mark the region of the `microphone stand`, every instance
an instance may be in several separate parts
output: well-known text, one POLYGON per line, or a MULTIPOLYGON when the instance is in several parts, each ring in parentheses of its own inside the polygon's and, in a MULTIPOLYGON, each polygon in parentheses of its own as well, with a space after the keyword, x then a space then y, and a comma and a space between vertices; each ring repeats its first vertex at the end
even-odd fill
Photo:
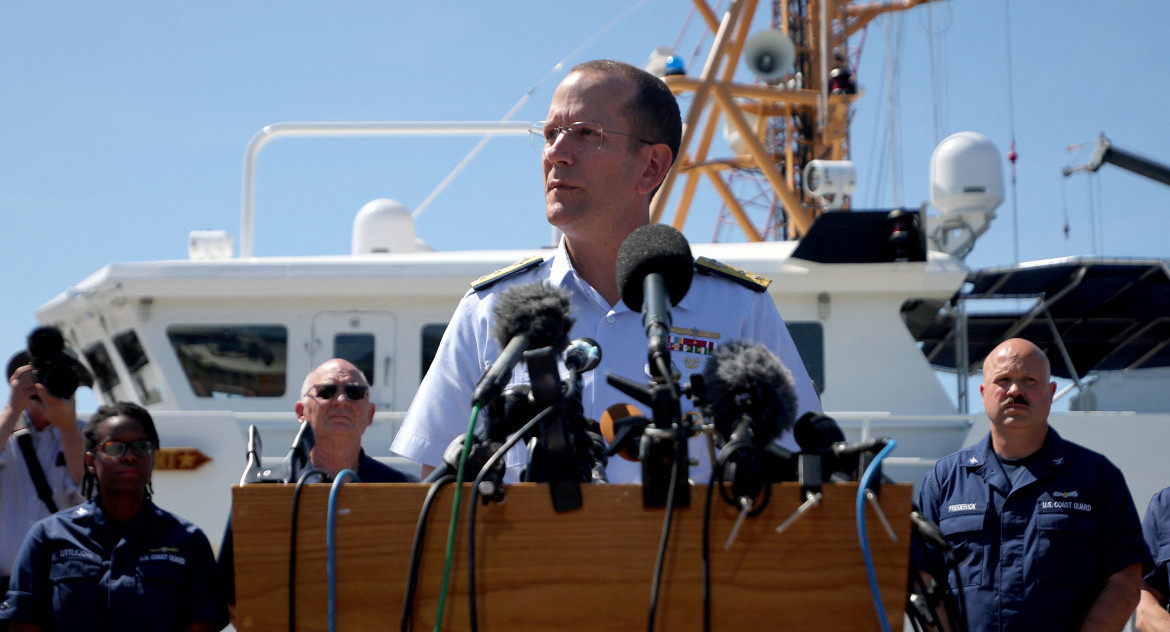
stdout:
MULTIPOLYGON (((527 481, 548 483, 555 511, 562 512, 580 508, 583 504, 578 473, 577 456, 562 414, 549 415, 541 421, 527 472, 527 481)), ((563 411, 562 385, 557 367, 558 352, 550 346, 540 349, 526 352, 524 356, 529 372, 534 408, 540 410, 546 407, 555 407, 559 414, 563 411)))
POLYGON ((652 421, 643 432, 639 447, 639 458, 642 468, 643 507, 665 507, 671 492, 671 476, 674 472, 674 506, 690 506, 690 491, 688 471, 689 455, 687 440, 693 433, 691 421, 682 418, 679 389, 672 374, 663 380, 662 371, 670 365, 668 358, 658 358, 656 373, 646 386, 616 374, 606 374, 607 382, 627 395, 650 407, 652 411, 652 421))

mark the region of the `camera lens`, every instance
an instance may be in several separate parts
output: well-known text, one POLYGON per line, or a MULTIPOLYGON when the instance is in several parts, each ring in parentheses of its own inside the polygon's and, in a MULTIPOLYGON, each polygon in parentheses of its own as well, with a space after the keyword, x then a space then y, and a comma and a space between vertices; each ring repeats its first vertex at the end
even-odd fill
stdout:
POLYGON ((39 369, 38 379, 46 388, 52 396, 61 399, 71 399, 79 386, 79 379, 72 367, 66 364, 51 366, 44 369, 39 369))
POLYGON ((33 358, 52 358, 62 354, 64 347, 64 340, 60 330, 54 327, 41 327, 33 331, 28 337, 28 351, 33 358))

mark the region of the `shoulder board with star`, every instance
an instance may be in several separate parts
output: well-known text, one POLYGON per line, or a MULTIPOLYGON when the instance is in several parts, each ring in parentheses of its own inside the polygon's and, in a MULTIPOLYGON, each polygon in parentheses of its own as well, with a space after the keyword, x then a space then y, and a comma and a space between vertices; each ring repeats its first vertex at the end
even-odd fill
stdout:
POLYGON ((500 281, 533 268, 543 263, 544 259, 541 255, 534 255, 505 267, 480 277, 471 283, 472 289, 477 292, 488 288, 500 281))
POLYGON ((695 259, 695 268, 700 273, 727 278, 757 292, 765 292, 771 284, 771 279, 731 266, 710 258, 700 256, 695 259))

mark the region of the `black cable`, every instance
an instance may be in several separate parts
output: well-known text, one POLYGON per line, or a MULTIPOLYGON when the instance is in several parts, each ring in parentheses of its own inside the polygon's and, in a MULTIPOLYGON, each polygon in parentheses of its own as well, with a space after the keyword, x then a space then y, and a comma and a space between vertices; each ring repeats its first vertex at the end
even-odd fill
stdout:
MULTIPOLYGON (((938 629, 942 628, 941 623, 938 619, 937 606, 940 602, 952 632, 964 632, 968 629, 965 613, 965 598, 958 568, 964 556, 962 552, 957 556, 944 539, 940 544, 929 545, 930 539, 922 535, 925 527, 919 523, 924 521, 917 517, 917 509, 912 514, 912 522, 920 537, 915 540, 924 553, 923 558, 928 561, 932 567, 928 571, 935 585, 934 589, 926 585, 913 564, 910 570, 911 576, 922 588, 928 610, 934 618, 934 623, 926 621, 938 629), (946 578, 949 573, 954 573, 956 585, 956 595, 952 595, 946 578), (931 549, 938 550, 939 556, 931 555, 931 549), (940 574, 938 567, 940 560, 944 567, 940 574)), ((937 537, 942 537, 940 532, 937 537)))
POLYGON ((675 436, 675 460, 671 472, 663 528, 661 536, 655 565, 649 610, 647 632, 653 632, 654 628, 663 565, 672 524, 673 509, 675 501, 678 470, 684 465, 680 462, 682 451, 681 441, 685 441, 687 437, 675 436))
POLYGON ((408 632, 412 623, 414 598, 417 587, 418 573, 422 555, 422 546, 425 539, 426 527, 432 505, 442 487, 457 480, 455 475, 446 475, 436 480, 429 488, 420 511, 412 544, 409 569, 401 619, 401 632, 408 632))
POLYGON ((703 597, 703 605, 704 611, 703 628, 705 632, 709 632, 710 628, 711 610, 710 579, 710 567, 709 538, 713 500, 713 489, 716 481, 712 480, 707 489, 703 519, 702 543, 703 597))
POLYGON ((556 405, 550 405, 536 415, 516 432, 508 438, 492 456, 487 459, 474 480, 472 492, 469 500, 467 534, 468 548, 468 597, 470 628, 471 632, 477 632, 477 611, 475 569, 475 521, 478 504, 476 500, 479 495, 480 486, 488 472, 492 470, 502 457, 551 412, 555 409, 556 405))
POLYGON ((313 467, 309 467, 304 470, 299 477, 294 490, 292 505, 292 514, 290 528, 290 540, 288 584, 288 610, 289 632, 295 632, 296 612, 295 588, 296 584, 296 550, 298 526, 299 501, 301 492, 309 477, 315 475, 320 476, 322 480, 327 480, 328 474, 323 470, 313 467))

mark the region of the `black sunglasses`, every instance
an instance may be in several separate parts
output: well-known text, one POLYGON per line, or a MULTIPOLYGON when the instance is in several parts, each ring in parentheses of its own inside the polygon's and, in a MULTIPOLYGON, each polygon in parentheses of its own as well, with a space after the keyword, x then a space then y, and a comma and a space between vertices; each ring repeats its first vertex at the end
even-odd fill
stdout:
POLYGON ((127 449, 132 450, 135 455, 139 457, 145 457, 155 452, 156 448, 153 442, 146 440, 138 440, 131 442, 111 441, 99 444, 97 447, 104 452, 110 457, 115 459, 120 458, 125 455, 127 449))
POLYGON ((330 384, 322 384, 313 386, 310 392, 317 398, 323 400, 331 400, 336 396, 339 390, 343 391, 347 399, 351 401, 358 401, 365 398, 369 389, 367 386, 359 384, 348 384, 344 385, 330 384))

